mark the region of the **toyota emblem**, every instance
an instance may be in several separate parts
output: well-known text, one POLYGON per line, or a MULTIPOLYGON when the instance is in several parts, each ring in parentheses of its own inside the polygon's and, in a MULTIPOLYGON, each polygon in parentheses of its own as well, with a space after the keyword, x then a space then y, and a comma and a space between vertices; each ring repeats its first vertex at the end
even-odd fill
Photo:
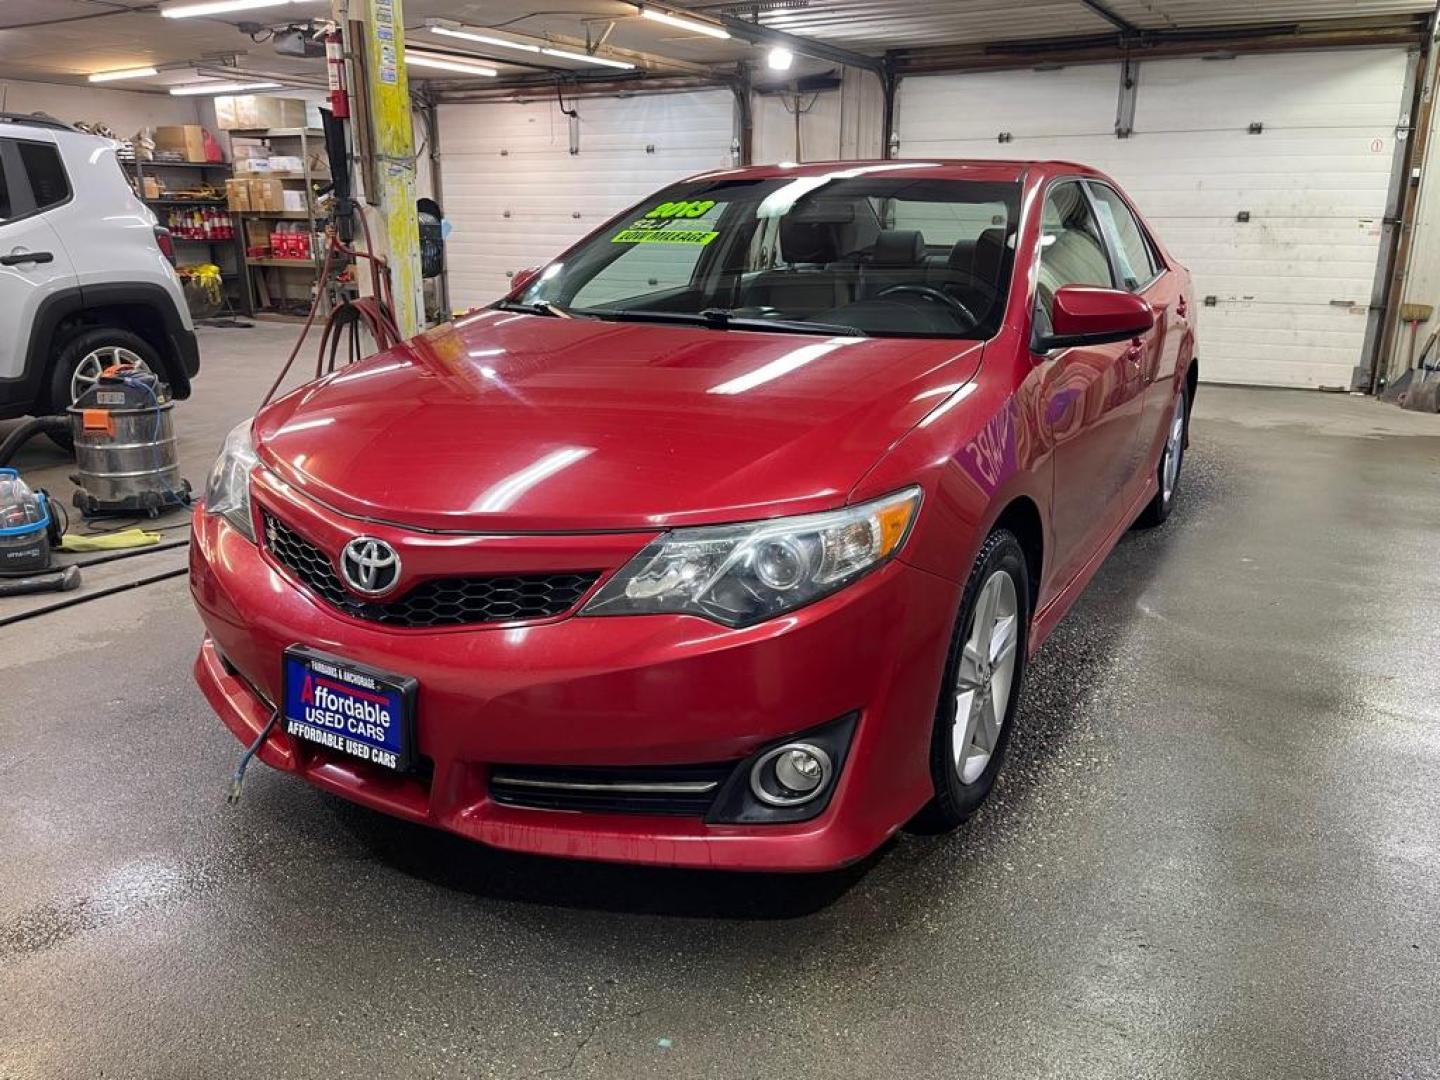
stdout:
POLYGON ((349 541, 342 550, 340 558, 340 569, 346 584, 356 592, 370 596, 376 596, 390 591, 399 579, 401 564, 399 555, 391 545, 382 540, 362 536, 349 541))

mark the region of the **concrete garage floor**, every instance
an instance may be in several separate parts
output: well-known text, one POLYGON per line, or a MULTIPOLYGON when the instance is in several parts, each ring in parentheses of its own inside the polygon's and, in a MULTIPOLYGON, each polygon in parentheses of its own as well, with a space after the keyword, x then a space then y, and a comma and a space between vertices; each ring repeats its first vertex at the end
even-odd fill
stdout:
MULTIPOLYGON (((899 839, 855 871, 819 879, 725 877, 565 863, 503 855, 367 813, 259 767, 237 809, 224 805, 225 779, 239 752, 193 688, 188 668, 200 631, 181 578, 4 629, 0 688, 0 1077, 759 1077, 1410 1078, 1440 1075, 1440 799, 1439 420, 1344 396, 1202 387, 1178 512, 1161 531, 1129 535, 1035 663, 998 797, 956 836, 899 839)), ((207 371, 182 416, 188 474, 198 484, 220 435, 251 408, 291 329, 206 332, 207 371)))

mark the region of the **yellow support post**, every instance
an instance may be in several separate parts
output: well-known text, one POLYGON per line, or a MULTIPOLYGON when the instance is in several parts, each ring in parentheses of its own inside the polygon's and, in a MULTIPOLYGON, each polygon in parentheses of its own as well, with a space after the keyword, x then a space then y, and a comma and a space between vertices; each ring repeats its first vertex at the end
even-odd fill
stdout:
POLYGON ((384 224, 385 247, 391 271, 396 322, 404 337, 414 336, 423 328, 424 314, 416 188, 415 148, 410 96, 404 57, 403 0, 352 0, 352 11, 360 9, 365 27, 364 69, 371 127, 371 143, 379 191, 367 194, 369 202, 378 203, 378 213, 384 224))

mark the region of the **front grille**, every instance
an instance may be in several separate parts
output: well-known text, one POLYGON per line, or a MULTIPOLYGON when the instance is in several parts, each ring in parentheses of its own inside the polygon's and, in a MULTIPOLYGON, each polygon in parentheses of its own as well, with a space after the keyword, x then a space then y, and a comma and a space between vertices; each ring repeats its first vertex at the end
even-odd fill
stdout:
POLYGON ((401 596, 383 601, 365 601, 346 590, 325 552, 269 513, 263 514, 267 546, 274 557, 310 589, 334 607, 351 616, 392 626, 416 628, 481 624, 553 617, 572 608, 597 580, 598 572, 552 573, 439 578, 423 581, 401 596))
POLYGON ((490 773, 490 795, 495 801, 507 805, 541 809, 613 813, 704 816, 735 766, 734 762, 702 765, 600 767, 497 766, 490 773))

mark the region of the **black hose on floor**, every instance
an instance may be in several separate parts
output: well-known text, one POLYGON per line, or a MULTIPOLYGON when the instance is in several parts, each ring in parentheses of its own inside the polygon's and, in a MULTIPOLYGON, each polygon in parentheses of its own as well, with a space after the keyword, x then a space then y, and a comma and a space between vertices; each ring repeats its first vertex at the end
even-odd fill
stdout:
POLYGON ((50 605, 18 613, 12 616, 0 618, 0 628, 56 611, 72 607, 100 598, 113 595, 187 574, 189 567, 181 567, 146 577, 138 580, 75 595, 50 605))
POLYGON ((67 416, 55 415, 36 417, 25 420, 0 443, 0 466, 5 466, 24 444, 40 434, 64 435, 70 432, 70 422, 67 416))

